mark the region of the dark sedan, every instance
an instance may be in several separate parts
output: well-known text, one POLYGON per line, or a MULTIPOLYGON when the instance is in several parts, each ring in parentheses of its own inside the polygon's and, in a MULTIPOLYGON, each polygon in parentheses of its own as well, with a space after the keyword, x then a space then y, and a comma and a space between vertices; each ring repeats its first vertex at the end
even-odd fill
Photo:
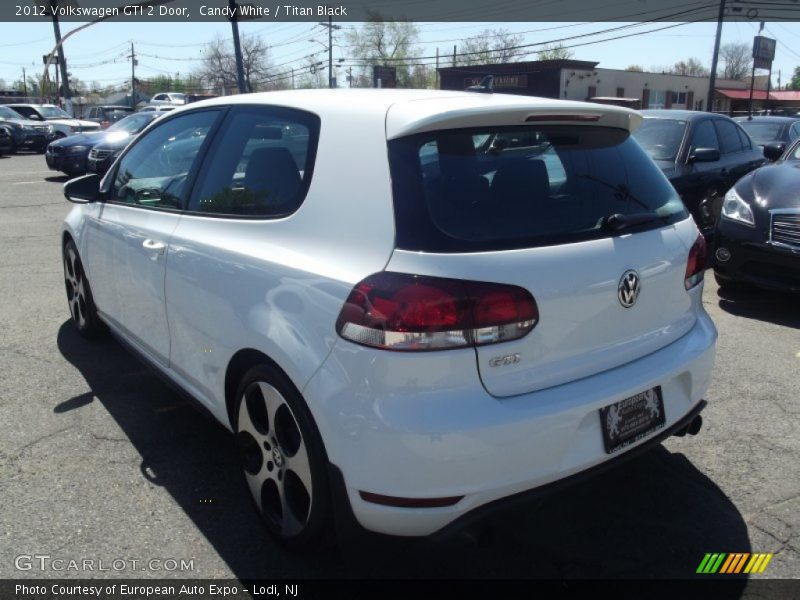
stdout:
POLYGON ((764 148, 765 155, 772 160, 778 159, 792 142, 800 137, 800 117, 772 116, 754 116, 752 117, 738 117, 734 119, 751 137, 758 145, 764 148))
POLYGON ((722 215, 717 225, 715 240, 714 266, 716 279, 722 288, 740 288, 752 285, 764 288, 800 292, 800 138, 776 163, 763 167, 744 177, 726 194, 722 208, 722 215))
POLYGON ((151 122, 160 116, 159 113, 137 113, 122 119, 104 131, 94 132, 69 136, 55 141, 48 145, 45 157, 48 167, 52 170, 60 171, 70 176, 75 176, 83 174, 90 170, 94 171, 91 154, 99 144, 109 144, 120 145, 124 148, 133 138, 137 134, 151 122))
POLYGON ((632 134, 659 166, 678 192, 703 234, 708 238, 712 235, 725 193, 738 179, 766 162, 763 152, 740 126, 728 117, 711 113, 675 110, 643 110, 644 119, 642 125, 632 134))

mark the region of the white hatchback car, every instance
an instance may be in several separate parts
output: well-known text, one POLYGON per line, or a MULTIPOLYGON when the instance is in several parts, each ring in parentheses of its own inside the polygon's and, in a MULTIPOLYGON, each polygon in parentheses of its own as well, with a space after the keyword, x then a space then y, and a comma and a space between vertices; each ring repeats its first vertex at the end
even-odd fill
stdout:
POLYGON ((352 516, 366 530, 419 537, 458 525, 496 501, 592 473, 654 445, 670 434, 697 433, 713 366, 716 331, 701 302, 705 257, 704 241, 670 183, 629 134, 642 117, 619 107, 494 94, 385 90, 313 90, 222 97, 177 109, 152 124, 126 149, 101 182, 92 174, 65 184, 65 196, 78 204, 66 219, 63 234, 66 289, 72 316, 81 333, 91 336, 107 328, 237 435, 246 482, 270 532, 295 548, 315 543, 335 514, 352 516))

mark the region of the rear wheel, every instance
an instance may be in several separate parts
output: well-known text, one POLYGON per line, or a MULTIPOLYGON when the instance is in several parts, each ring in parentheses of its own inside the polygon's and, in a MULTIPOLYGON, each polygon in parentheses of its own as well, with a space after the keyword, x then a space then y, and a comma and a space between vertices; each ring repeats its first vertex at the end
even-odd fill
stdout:
POLYGON ((99 318, 94 303, 90 287, 74 242, 70 240, 64 245, 64 270, 67 298, 72 319, 81 335, 87 338, 93 338, 105 332, 105 326, 99 318))
POLYGON ((252 497, 269 532, 283 544, 296 549, 309 549, 318 545, 326 529, 329 506, 325 451, 321 439, 308 409, 299 392, 284 374, 266 365, 258 365, 247 372, 239 386, 234 424, 245 478, 252 497))

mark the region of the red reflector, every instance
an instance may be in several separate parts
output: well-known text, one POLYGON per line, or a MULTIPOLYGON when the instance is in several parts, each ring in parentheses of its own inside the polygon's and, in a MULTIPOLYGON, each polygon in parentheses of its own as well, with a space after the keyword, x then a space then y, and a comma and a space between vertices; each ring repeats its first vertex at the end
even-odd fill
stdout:
POLYGON ((435 498, 408 498, 382 495, 363 491, 359 491, 359 494, 362 499, 368 502, 387 506, 409 508, 430 508, 450 506, 454 505, 461 500, 463 496, 435 498))
POLYGON ((593 122, 598 121, 602 116, 598 114, 545 114, 543 115, 530 115, 525 118, 526 122, 549 121, 566 121, 589 122, 593 122))
POLYGON ((685 277, 685 286, 687 290, 693 287, 703 280, 704 271, 706 267, 707 257, 706 243, 703 236, 700 234, 690 250, 687 262, 685 277))

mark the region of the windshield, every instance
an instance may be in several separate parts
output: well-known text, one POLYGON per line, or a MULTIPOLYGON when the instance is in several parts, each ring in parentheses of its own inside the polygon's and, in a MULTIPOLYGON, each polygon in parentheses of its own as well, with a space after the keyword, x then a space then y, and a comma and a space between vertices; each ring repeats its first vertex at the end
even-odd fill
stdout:
POLYGON ((687 122, 683 120, 652 118, 645 118, 640 127, 632 134, 635 139, 654 160, 665 160, 670 161, 675 159, 680 148, 686 128, 687 122))
POLYGON ((108 128, 107 131, 123 131, 129 133, 138 133, 149 123, 154 119, 153 115, 146 113, 140 113, 127 116, 108 128))
POLYGON ((761 122, 751 121, 737 121, 753 139, 758 144, 763 144, 778 140, 780 132, 783 126, 782 123, 761 122))
POLYGON ((20 114, 9 108, 4 106, 0 106, 0 118, 7 119, 15 119, 19 120, 24 118, 20 114))
POLYGON ((789 161, 796 162, 800 161, 800 139, 795 144, 787 153, 784 160, 789 161))
POLYGON ((57 107, 51 106, 42 106, 38 108, 39 115, 46 119, 56 119, 67 118, 71 119, 72 117, 67 113, 63 110, 57 107))
POLYGON ((182 93, 171 93, 170 92, 169 97, 175 100, 185 100, 185 95, 182 93))
POLYGON ((637 221, 627 231, 650 229, 683 220, 688 214, 673 187, 626 130, 602 127, 570 126, 516 126, 447 130, 422 133, 389 141, 398 247, 409 250, 436 252, 461 252, 533 247, 614 236, 604 224, 611 215, 624 216, 652 214, 653 218, 637 221))

